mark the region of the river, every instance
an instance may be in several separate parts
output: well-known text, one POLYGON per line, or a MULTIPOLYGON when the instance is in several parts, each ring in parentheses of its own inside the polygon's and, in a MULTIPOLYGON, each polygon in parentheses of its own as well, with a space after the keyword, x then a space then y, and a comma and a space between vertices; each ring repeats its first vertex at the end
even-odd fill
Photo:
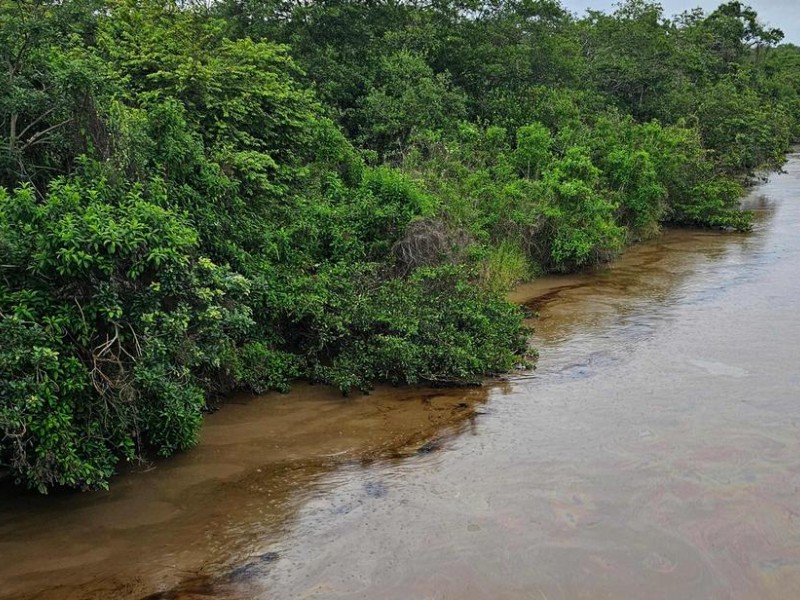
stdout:
POLYGON ((756 188, 744 202, 759 213, 753 234, 668 231, 656 241, 635 247, 608 268, 582 276, 543 279, 516 291, 514 299, 539 311, 534 342, 542 354, 536 371, 469 390, 380 389, 370 396, 345 399, 326 389, 303 385, 288 395, 235 399, 207 419, 200 445, 191 451, 117 476, 109 492, 38 497, 5 487, 0 490, 0 598, 142 598, 497 599, 661 598, 780 599, 800 597, 800 172, 800 155, 792 155, 783 172, 756 188))

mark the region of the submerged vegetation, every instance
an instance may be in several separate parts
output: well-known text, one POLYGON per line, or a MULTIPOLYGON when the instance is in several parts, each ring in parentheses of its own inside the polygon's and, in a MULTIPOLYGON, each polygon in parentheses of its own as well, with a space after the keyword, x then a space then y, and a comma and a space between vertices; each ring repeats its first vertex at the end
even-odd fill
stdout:
POLYGON ((0 336, 0 464, 22 484, 38 489, 105 487, 119 461, 170 453, 193 445, 208 401, 234 390, 286 390, 295 378, 366 391, 374 382, 446 384, 470 383, 525 363, 527 341, 521 311, 503 298, 510 285, 539 273, 575 271, 608 260, 632 242, 654 236, 665 223, 746 230, 751 217, 737 208, 743 184, 756 169, 779 167, 790 144, 800 138, 800 51, 738 1, 668 19, 655 2, 627 0, 612 14, 571 15, 556 0, 511 0, 503 2, 331 0, 295 3, 276 0, 222 0, 209 4, 163 0, 0 0, 0 336))

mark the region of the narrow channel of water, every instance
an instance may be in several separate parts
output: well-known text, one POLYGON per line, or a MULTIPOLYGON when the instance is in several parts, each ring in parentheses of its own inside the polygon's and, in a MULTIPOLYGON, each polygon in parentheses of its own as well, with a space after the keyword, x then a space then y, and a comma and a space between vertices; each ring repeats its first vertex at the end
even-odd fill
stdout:
POLYGON ((535 342, 543 356, 535 373, 470 391, 380 390, 368 398, 343 399, 323 389, 303 385, 291 395, 239 400, 208 418, 200 447, 144 470, 117 477, 111 492, 38 498, 0 489, 0 598, 361 598, 365 599, 602 598, 786 599, 800 597, 800 192, 800 155, 793 155, 785 169, 747 198, 760 215, 756 231, 748 236, 669 231, 660 240, 632 249, 621 261, 594 275, 540 280, 517 291, 515 299, 539 310, 535 342))

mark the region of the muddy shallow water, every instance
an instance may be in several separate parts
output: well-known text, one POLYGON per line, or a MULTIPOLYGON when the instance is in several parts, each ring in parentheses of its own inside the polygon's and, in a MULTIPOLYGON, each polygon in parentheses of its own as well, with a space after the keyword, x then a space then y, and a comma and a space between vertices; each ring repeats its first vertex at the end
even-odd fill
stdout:
POLYGON ((381 389, 369 397, 345 399, 320 387, 301 386, 290 395, 237 399, 207 419, 200 445, 190 452, 115 478, 111 492, 38 498, 5 488, 0 490, 0 598, 361 598, 365 599, 602 598, 800 598, 800 200, 800 155, 795 155, 782 174, 754 190, 747 202, 760 213, 756 232, 747 236, 671 230, 658 240, 633 249, 611 267, 591 275, 543 279, 516 291, 515 299, 539 311, 534 342, 542 354, 537 371, 472 390, 381 389))

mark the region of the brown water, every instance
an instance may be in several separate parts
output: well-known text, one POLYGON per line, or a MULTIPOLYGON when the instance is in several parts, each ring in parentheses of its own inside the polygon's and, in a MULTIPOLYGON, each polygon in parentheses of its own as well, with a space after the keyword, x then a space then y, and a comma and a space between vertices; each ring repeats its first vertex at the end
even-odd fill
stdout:
POLYGON ((748 201, 761 213, 757 231, 747 236, 675 231, 633 250, 607 270, 589 276, 544 279, 517 291, 515 298, 540 310, 535 341, 543 356, 535 373, 468 391, 382 390, 367 398, 343 399, 321 388, 301 387, 290 395, 238 400, 208 418, 199 448, 114 480, 112 492, 40 498, 0 489, 0 596, 7 598, 346 598, 351 599, 800 598, 800 155, 794 155, 784 173, 757 189, 748 201))

